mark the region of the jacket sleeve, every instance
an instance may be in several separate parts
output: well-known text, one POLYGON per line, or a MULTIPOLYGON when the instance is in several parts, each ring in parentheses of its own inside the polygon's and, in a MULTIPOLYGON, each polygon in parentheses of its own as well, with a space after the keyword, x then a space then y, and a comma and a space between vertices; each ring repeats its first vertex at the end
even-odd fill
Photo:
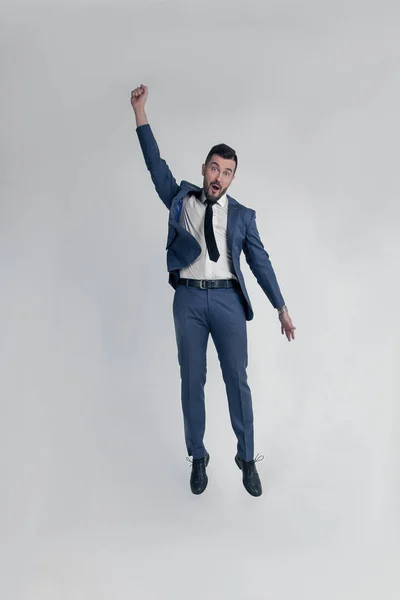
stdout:
POLYGON ((285 303, 278 284, 276 276, 267 252, 264 247, 259 234, 256 223, 256 215, 255 211, 250 211, 252 212, 248 226, 244 243, 243 250, 245 254, 247 262, 257 281, 269 299, 274 308, 281 308, 285 303))
POLYGON ((170 210, 172 201, 179 191, 180 187, 177 183, 165 160, 161 158, 158 145, 149 124, 145 124, 136 128, 136 130, 146 165, 149 171, 156 190, 160 198, 169 210, 170 210))

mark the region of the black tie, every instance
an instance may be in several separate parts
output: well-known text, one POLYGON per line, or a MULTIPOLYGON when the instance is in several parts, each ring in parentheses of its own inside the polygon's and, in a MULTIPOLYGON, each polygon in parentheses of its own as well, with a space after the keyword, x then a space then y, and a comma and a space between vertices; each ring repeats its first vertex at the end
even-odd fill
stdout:
POLYGON ((218 261, 220 254, 216 242, 214 234, 212 222, 213 216, 213 210, 212 205, 216 202, 211 200, 206 200, 206 208, 204 228, 206 244, 209 256, 211 261, 216 262, 218 261))

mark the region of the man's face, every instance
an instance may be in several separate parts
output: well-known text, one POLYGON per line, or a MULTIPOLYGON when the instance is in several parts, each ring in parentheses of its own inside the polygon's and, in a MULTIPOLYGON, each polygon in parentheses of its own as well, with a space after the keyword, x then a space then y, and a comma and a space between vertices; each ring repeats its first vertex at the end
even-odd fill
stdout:
POLYGON ((203 186, 206 198, 213 201, 219 200, 229 187, 234 178, 234 171, 236 164, 233 159, 224 159, 214 153, 210 159, 207 165, 202 164, 203 186))

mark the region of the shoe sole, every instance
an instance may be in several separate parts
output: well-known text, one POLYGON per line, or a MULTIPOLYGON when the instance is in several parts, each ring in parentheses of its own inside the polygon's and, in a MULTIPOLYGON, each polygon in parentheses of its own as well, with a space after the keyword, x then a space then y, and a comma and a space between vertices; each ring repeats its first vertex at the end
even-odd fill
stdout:
MULTIPOLYGON (((242 480, 243 484, 247 492, 254 497, 258 497, 262 495, 262 490, 260 494, 255 494, 247 488, 242 478, 242 480)), ((239 460, 238 459, 236 455, 235 457, 235 462, 240 470, 242 471, 242 467, 239 460)))

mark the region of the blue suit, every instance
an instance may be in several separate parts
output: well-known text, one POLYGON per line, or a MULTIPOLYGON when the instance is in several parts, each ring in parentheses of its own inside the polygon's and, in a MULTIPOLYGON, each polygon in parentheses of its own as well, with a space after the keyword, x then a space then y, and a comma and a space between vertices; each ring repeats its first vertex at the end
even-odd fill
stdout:
POLYGON ((184 180, 178 185, 167 164, 161 157, 158 146, 149 124, 138 126, 136 131, 146 164, 159 197, 169 210, 169 226, 166 246, 169 282, 175 290, 173 309, 182 384, 182 404, 184 419, 186 444, 189 455, 199 459, 205 455, 203 440, 205 427, 204 388, 206 377, 206 351, 208 338, 211 334, 217 350, 226 387, 232 426, 238 439, 238 455, 244 460, 252 460, 254 451, 253 434, 253 417, 251 395, 247 380, 247 344, 246 321, 253 320, 253 311, 240 267, 240 255, 243 250, 247 261, 259 284, 275 309, 284 306, 284 301, 269 256, 262 243, 257 228, 255 211, 244 206, 227 194, 228 204, 227 236, 228 246, 231 253, 234 272, 240 285, 240 292, 233 288, 223 289, 202 289, 177 286, 180 269, 195 261, 202 251, 198 242, 179 222, 184 197, 190 193, 200 196, 201 188, 184 180))

